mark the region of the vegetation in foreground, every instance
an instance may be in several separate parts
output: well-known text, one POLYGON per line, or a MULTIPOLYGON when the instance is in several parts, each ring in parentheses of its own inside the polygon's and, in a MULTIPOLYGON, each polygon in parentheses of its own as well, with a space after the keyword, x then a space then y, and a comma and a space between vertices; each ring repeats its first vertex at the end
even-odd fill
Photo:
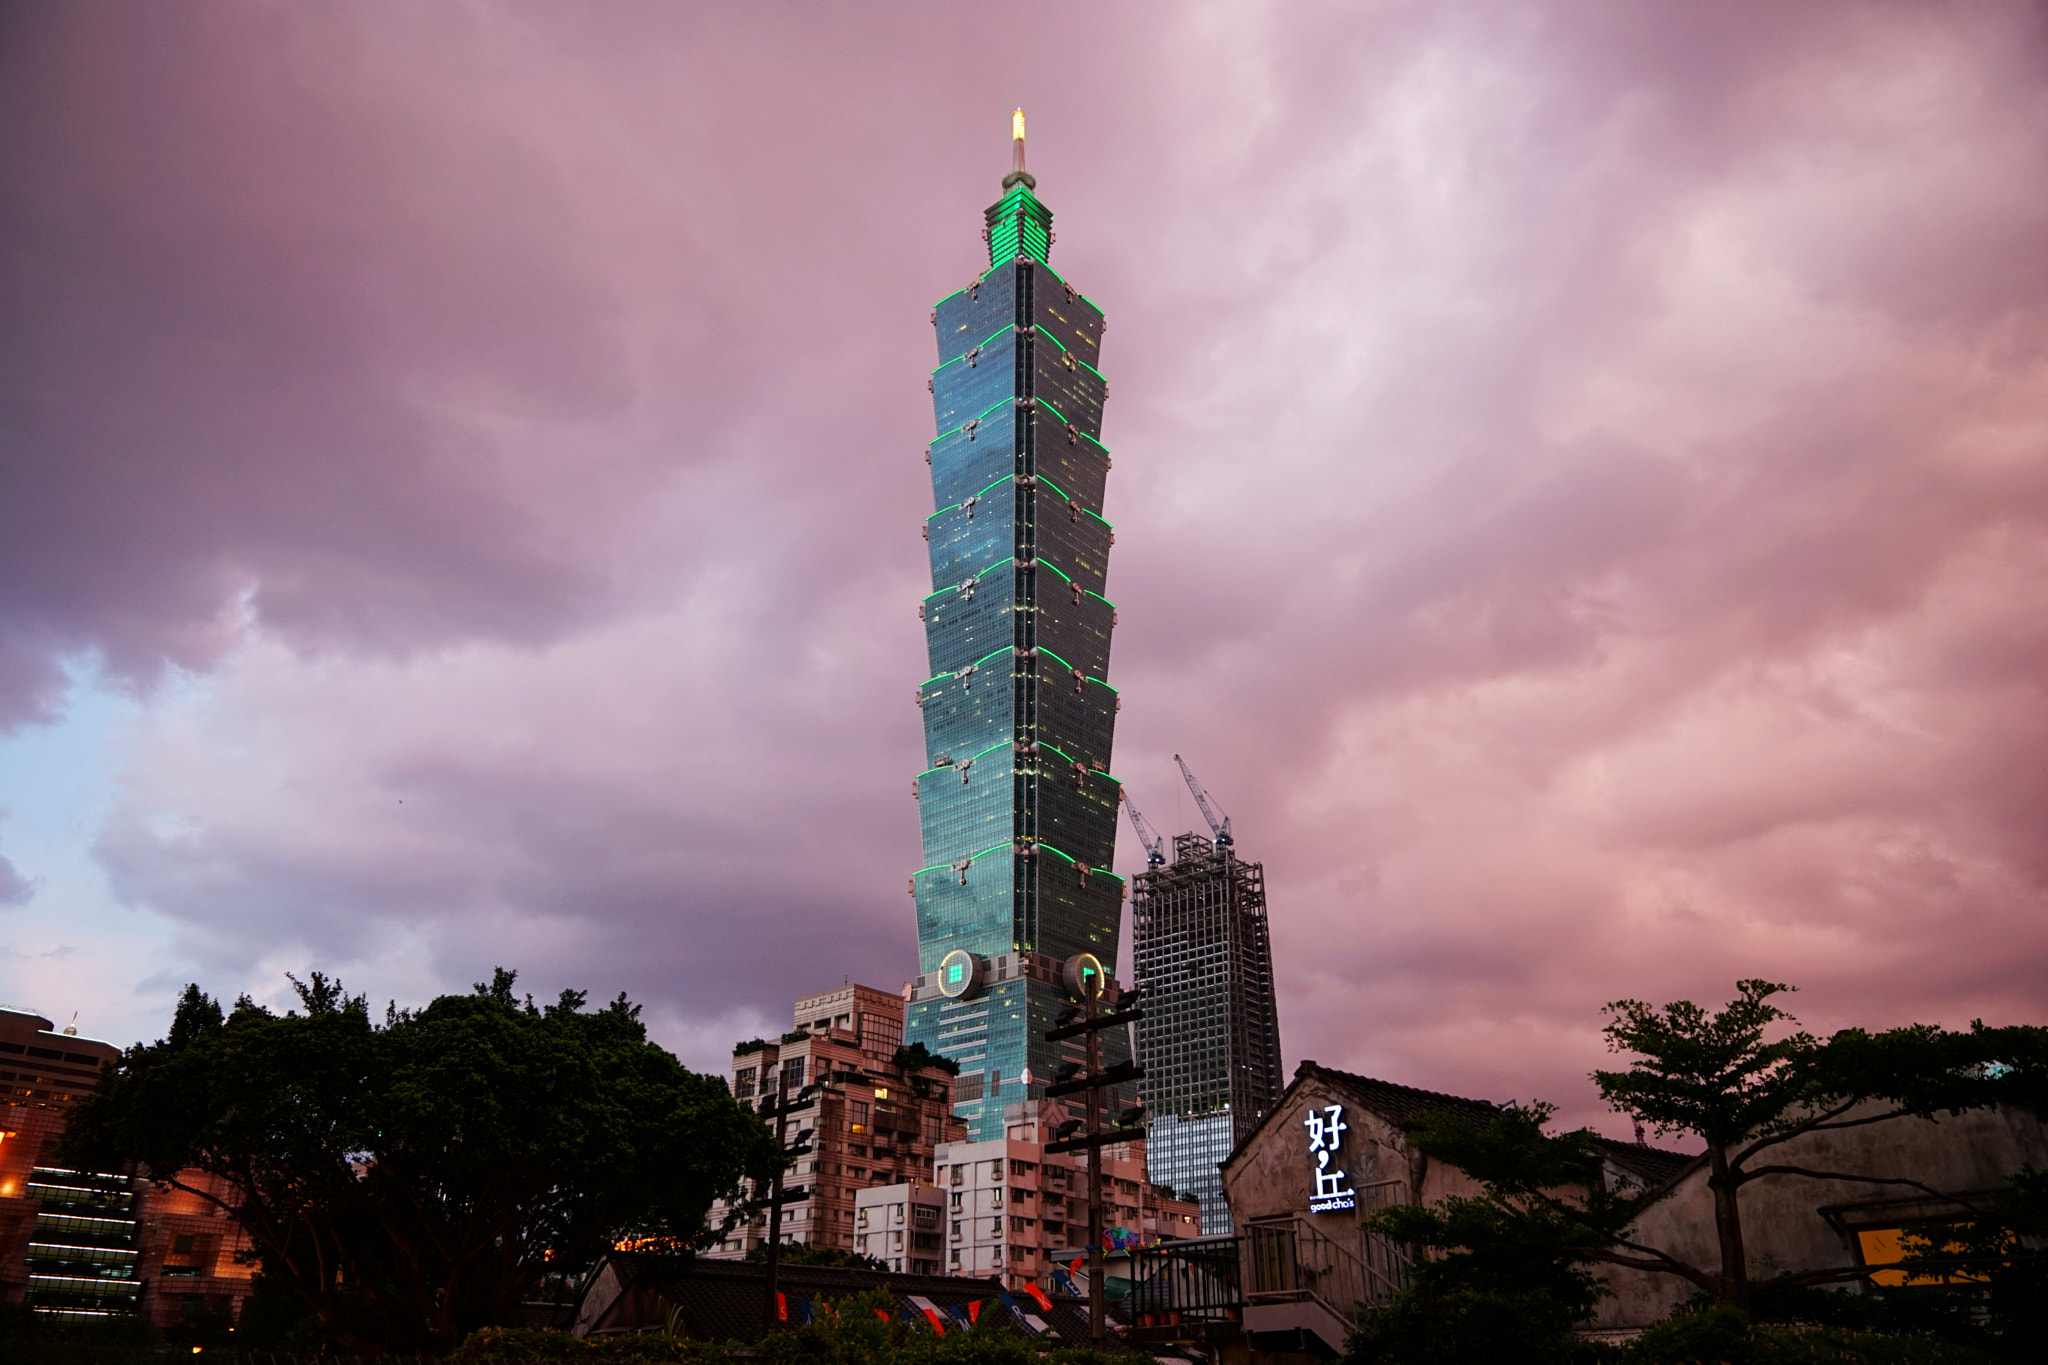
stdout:
POLYGON ((595 1011, 573 990, 543 1008, 514 996, 515 973, 499 969, 490 983, 373 1021, 365 1000, 316 972, 297 988, 302 1008, 277 1015, 244 997, 225 1011, 195 986, 188 988, 165 1039, 130 1049, 71 1117, 64 1159, 95 1170, 142 1166, 172 1186, 190 1169, 221 1178, 238 1195, 221 1200, 209 1184, 192 1188, 250 1233, 268 1293, 254 1323, 267 1348, 410 1353, 443 1352, 626 1238, 684 1246, 705 1235, 708 1209, 746 1177, 765 1177, 779 1158, 765 1124, 731 1097, 722 1078, 695 1074, 647 1038, 636 1007, 623 996, 595 1011))
POLYGON ((587 1362, 672 1361, 703 1365, 727 1360, 727 1351, 743 1349, 781 1365, 1153 1365, 1153 1357, 1144 1353, 1047 1346, 1021 1332, 1004 1312, 985 1311, 971 1328, 935 1333, 923 1322, 907 1322, 894 1315, 895 1300, 883 1291, 842 1298, 813 1322, 749 1344, 694 1342, 653 1334, 584 1341, 558 1333, 523 1329, 488 1329, 473 1336, 448 1359, 470 1365, 487 1365, 491 1362, 587 1362))

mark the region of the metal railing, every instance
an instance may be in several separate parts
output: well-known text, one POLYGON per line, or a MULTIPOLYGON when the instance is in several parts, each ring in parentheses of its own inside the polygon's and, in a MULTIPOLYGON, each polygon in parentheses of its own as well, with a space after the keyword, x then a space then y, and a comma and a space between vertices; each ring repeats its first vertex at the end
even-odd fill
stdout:
MULTIPOLYGON (((1237 1236, 1165 1243, 1131 1253, 1132 1290, 1126 1305, 1135 1327, 1162 1327, 1224 1320, 1243 1321, 1246 1306, 1312 1301, 1338 1320, 1352 1324, 1361 1308, 1385 1304, 1406 1285, 1413 1258, 1407 1249, 1365 1229, 1331 1236, 1305 1214, 1246 1224, 1237 1236)), ((1404 1202, 1407 1184, 1399 1179, 1357 1187, 1361 1214, 1404 1202)))
POLYGON ((1160 1244, 1131 1252, 1132 1289, 1124 1305, 1135 1327, 1157 1327, 1240 1319, 1245 1301, 1240 1237, 1219 1237, 1160 1244))
POLYGON ((1313 1298, 1338 1317, 1350 1321, 1362 1306, 1385 1304, 1405 1286, 1410 1260, 1405 1250, 1364 1229, 1343 1240, 1327 1235, 1302 1215, 1252 1224, 1245 1229, 1244 1279, 1247 1302, 1277 1302, 1313 1298))

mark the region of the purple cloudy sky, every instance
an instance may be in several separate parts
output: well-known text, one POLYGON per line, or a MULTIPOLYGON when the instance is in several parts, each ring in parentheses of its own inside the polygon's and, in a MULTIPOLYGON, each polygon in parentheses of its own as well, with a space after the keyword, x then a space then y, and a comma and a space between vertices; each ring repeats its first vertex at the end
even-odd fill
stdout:
POLYGON ((8 7, 0 69, 0 996, 122 1042, 158 1032, 183 981, 276 1000, 286 971, 322 967, 376 996, 415 1000, 512 964, 535 990, 630 991, 664 1040, 704 1066, 836 975, 894 988, 912 971, 918 721, 931 303, 970 279, 1020 102, 1063 273, 1107 309, 1121 777, 1160 825, 1196 824, 1169 757, 1186 753, 1268 869, 1286 1054, 1481 1097, 1550 1096, 1588 1119, 1601 1002, 1625 994, 1722 998, 1744 974, 1796 980, 1808 1025, 2041 1021, 2048 998, 2048 26, 2031 4, 1057 5, 643 5, 42 4, 8 7))

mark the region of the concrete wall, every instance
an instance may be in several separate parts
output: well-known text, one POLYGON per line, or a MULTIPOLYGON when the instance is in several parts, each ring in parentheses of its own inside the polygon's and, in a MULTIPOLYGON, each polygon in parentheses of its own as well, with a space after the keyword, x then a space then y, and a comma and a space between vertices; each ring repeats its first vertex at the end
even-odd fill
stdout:
MULTIPOLYGON (((2026 1111, 1997 1109, 1931 1120, 1904 1118, 1798 1138, 1759 1155, 1749 1165, 1781 1164, 1913 1180, 1951 1194, 1995 1189, 2025 1162, 2048 1168, 2048 1127, 2026 1111)), ((1781 1273, 1859 1265, 1854 1233, 1858 1227, 1898 1226, 1902 1216, 1926 1216, 1932 1208, 1912 1209, 1902 1203, 1921 1197, 1912 1187, 1773 1175, 1744 1186, 1739 1196, 1749 1271, 1754 1280, 1781 1273)), ((1705 1167, 1682 1175, 1670 1196, 1646 1212, 1629 1237, 1712 1272, 1719 1270, 1719 1249, 1705 1167)), ((1609 1266, 1601 1272, 1616 1296, 1602 1302, 1596 1325, 1604 1329, 1641 1327, 1660 1320, 1696 1290, 1682 1278, 1609 1266)), ((1882 1113, 1884 1107, 1872 1105, 1859 1113, 1882 1113)))

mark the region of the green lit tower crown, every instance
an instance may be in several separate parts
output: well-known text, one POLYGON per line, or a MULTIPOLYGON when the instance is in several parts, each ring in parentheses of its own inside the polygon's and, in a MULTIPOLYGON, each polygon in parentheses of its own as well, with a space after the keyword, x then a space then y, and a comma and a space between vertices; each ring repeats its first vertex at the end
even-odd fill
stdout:
MULTIPOLYGON (((1025 167, 1022 111, 1013 127, 1013 166, 986 217, 989 269, 934 308, 938 363, 930 382, 938 434, 928 449, 936 510, 926 521, 933 591, 922 603, 931 675, 918 689, 927 753, 917 783, 925 865, 913 877, 921 969, 909 1003, 905 1038, 960 1063, 955 1104, 975 1140, 1003 1135, 1005 1110, 1040 1094, 1073 1046, 1041 1039, 1065 1001, 1061 965, 1081 953, 1115 963, 1125 884, 1111 872, 1120 789, 1108 772, 1118 698, 1106 680, 1115 610, 1103 594, 1112 529, 1101 513, 1110 455, 1099 438, 1106 385, 1098 366, 1103 314, 1049 265, 1052 216, 1025 167)), ((1112 1030, 1113 1062, 1129 1054, 1122 1033, 1112 1030)))

